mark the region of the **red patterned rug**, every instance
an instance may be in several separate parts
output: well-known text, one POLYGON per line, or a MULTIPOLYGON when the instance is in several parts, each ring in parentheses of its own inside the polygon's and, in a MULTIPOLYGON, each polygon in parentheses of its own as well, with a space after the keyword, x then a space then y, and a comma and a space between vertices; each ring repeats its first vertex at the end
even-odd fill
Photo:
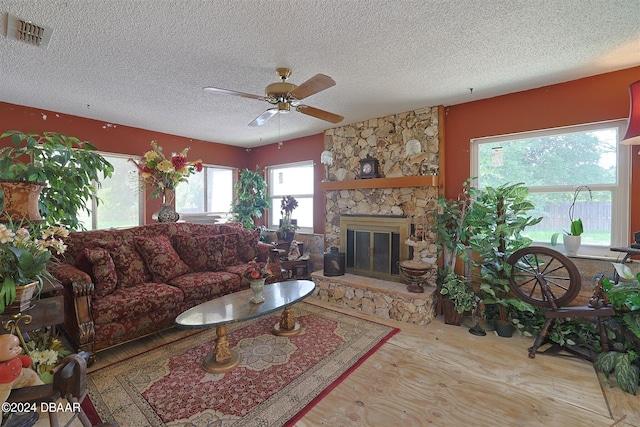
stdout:
POLYGON ((294 423, 307 411, 395 333, 396 329, 305 303, 293 305, 294 314, 304 330, 298 335, 290 337, 275 336, 269 331, 279 321, 279 314, 228 325, 229 347, 241 353, 242 363, 232 371, 224 374, 211 374, 202 369, 202 360, 211 352, 215 331, 211 330, 191 336, 91 373, 88 377, 89 397, 101 421, 116 421, 122 426, 280 426, 294 423))

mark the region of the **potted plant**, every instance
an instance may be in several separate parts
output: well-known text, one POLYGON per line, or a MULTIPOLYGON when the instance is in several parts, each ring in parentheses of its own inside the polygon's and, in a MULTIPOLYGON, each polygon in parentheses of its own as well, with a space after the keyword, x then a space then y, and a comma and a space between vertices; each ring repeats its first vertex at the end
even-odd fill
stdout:
POLYGON ((512 253, 531 244, 532 240, 521 235, 525 229, 540 222, 542 218, 533 218, 526 213, 535 207, 528 199, 528 189, 521 183, 515 184, 504 184, 495 188, 471 189, 472 207, 467 218, 470 228, 469 244, 479 257, 474 263, 479 269, 477 276, 479 280, 479 293, 485 305, 493 305, 497 310, 496 331, 504 325, 507 333, 512 330, 512 326, 508 320, 508 310, 512 308, 521 311, 534 311, 533 306, 511 295, 509 287, 511 268, 507 260, 512 253))
POLYGON ((281 201, 281 213, 282 217, 280 221, 277 233, 279 240, 291 242, 294 239, 297 228, 297 220, 292 219, 292 212, 297 208, 298 204, 297 200, 292 196, 284 196, 281 201))
POLYGON ((616 284, 607 279, 603 279, 603 288, 616 312, 615 322, 609 322, 608 335, 615 335, 612 345, 612 351, 599 353, 594 362, 595 369, 605 375, 605 379, 609 382, 609 376, 613 374, 620 388, 627 393, 636 394, 640 380, 640 274, 633 274, 628 266, 620 263, 613 263, 618 275, 622 281, 616 284))
MULTIPOLYGON (((570 231, 565 231, 563 235, 563 241, 567 255, 570 256, 576 256, 581 244, 581 236, 584 230, 581 218, 575 218, 574 216, 576 203, 580 192, 584 190, 588 191, 590 200, 592 198, 591 189, 587 186, 578 186, 574 192, 572 202, 569 208, 570 231)), ((558 238, 561 233, 555 233, 552 235, 551 242, 552 246, 556 246, 558 238)))
POLYGON ((0 180, 4 181, 2 185, 2 200, 5 212, 0 220, 12 219, 18 221, 25 219, 36 221, 41 213, 45 222, 51 226, 63 224, 71 230, 84 229, 78 218, 78 213, 82 211, 90 212, 89 206, 95 194, 95 185, 100 186, 100 179, 110 177, 113 172, 113 166, 98 153, 95 147, 88 142, 54 132, 45 132, 41 135, 36 133, 25 133, 13 130, 0 134, 0 139, 9 138, 11 144, 0 149, 0 180), (34 203, 29 208, 27 203, 12 200, 6 196, 23 195, 23 199, 34 203), (13 209, 25 206, 24 214, 13 209), (35 185, 35 190, 21 189, 35 185))
POLYGON ((252 171, 248 169, 244 169, 240 174, 239 179, 235 186, 235 193, 232 204, 231 212, 234 221, 241 222, 246 229, 254 229, 254 218, 260 218, 265 210, 271 206, 268 196, 266 180, 258 171, 252 171))
POLYGON ((0 313, 4 312, 6 308, 17 302, 19 311, 23 310, 33 295, 37 286, 41 288, 43 279, 51 277, 47 269, 47 264, 52 256, 52 251, 59 255, 63 254, 66 249, 62 239, 68 235, 68 230, 63 227, 51 227, 43 228, 40 224, 14 223, 10 220, 8 224, 0 224, 0 313))
POLYGON ((470 278, 456 274, 455 269, 458 257, 462 258, 468 266, 467 248, 465 244, 469 236, 469 228, 467 217, 471 207, 471 202, 469 190, 471 178, 463 182, 463 191, 459 194, 457 199, 447 199, 443 196, 439 197, 435 214, 435 227, 437 248, 442 261, 442 268, 438 270, 437 284, 442 298, 442 304, 445 323, 459 325, 464 312, 472 310, 476 306, 474 293, 470 285, 470 278))

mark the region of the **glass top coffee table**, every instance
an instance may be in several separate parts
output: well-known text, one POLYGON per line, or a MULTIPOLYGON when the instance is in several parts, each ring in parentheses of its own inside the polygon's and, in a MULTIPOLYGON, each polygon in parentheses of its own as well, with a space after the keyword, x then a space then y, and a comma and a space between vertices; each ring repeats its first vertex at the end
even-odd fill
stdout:
POLYGON ((300 333, 300 326, 295 320, 290 306, 312 294, 316 286, 312 281, 304 280, 295 280, 264 285, 263 295, 266 300, 258 305, 249 301, 253 295, 251 289, 241 291, 226 295, 195 306, 180 314, 175 321, 176 326, 180 328, 189 329, 216 327, 216 339, 212 353, 205 358, 203 366, 206 371, 212 373, 224 373, 233 369, 240 364, 240 355, 234 350, 230 350, 226 335, 226 324, 247 320, 268 314, 284 308, 280 321, 273 327, 273 334, 291 336, 300 333))

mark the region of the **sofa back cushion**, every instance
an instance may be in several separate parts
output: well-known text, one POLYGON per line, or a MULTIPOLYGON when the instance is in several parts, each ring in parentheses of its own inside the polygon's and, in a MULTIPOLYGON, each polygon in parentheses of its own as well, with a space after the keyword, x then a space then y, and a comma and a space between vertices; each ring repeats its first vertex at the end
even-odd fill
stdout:
POLYGON ((180 276, 191 272, 189 266, 182 261, 177 253, 174 249, 169 238, 163 234, 155 237, 134 237, 135 246, 145 260, 145 263, 151 274, 154 282, 159 283, 166 283, 174 277, 180 276))
POLYGON ((193 272, 200 272, 207 271, 214 272, 224 270, 223 253, 225 235, 187 235, 177 234, 172 237, 172 241, 175 249, 181 260, 185 262, 193 272))
POLYGON ((236 244, 236 255, 235 263, 226 265, 234 265, 251 261, 258 256, 258 244, 260 236, 260 229, 250 230, 228 225, 220 225, 220 232, 226 234, 237 234, 238 236, 236 244))
POLYGON ((146 267, 143 259, 137 251, 133 239, 107 241, 98 239, 92 242, 93 246, 106 249, 109 253, 114 262, 118 278, 118 286, 124 288, 130 287, 150 281, 151 277, 146 267))
POLYGON ((85 248, 84 255, 92 267, 91 275, 94 282, 94 287, 95 297, 100 298, 104 297, 112 293, 116 288, 118 280, 115 264, 110 255, 109 251, 103 248, 85 248))

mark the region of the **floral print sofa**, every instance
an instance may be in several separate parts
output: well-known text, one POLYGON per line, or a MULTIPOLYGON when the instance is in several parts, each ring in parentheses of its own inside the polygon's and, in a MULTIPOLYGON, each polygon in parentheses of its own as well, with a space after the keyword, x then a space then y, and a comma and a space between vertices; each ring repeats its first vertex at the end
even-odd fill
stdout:
POLYGON ((78 351, 88 351, 93 359, 97 351, 174 326, 174 318, 183 311, 205 301, 250 287, 241 275, 249 261, 274 262, 271 283, 280 279, 280 270, 277 256, 272 256, 274 247, 259 241, 259 230, 254 231, 243 229, 241 224, 198 224, 186 223, 159 223, 125 229, 97 230, 71 233, 64 241, 68 246, 63 259, 50 265, 49 271, 64 285, 65 316, 64 329, 78 351))

